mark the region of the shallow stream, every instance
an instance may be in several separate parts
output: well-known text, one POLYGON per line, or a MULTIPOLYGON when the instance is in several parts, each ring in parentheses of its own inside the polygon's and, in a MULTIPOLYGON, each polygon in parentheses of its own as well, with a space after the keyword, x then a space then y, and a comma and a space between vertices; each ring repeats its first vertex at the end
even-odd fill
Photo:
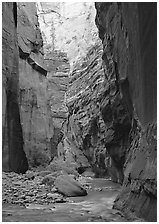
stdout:
POLYGON ((114 222, 116 221, 121 222, 128 221, 124 217, 119 211, 112 209, 113 203, 120 189, 120 185, 114 183, 107 179, 97 178, 99 179, 93 178, 88 178, 87 180, 89 185, 92 187, 88 191, 88 195, 80 197, 70 197, 70 202, 64 203, 57 203, 46 205, 30 204, 25 207, 14 205, 5 204, 3 207, 3 221, 8 222, 18 222, 16 221, 25 222, 79 222, 77 221, 84 222, 103 222, 110 221, 114 222))

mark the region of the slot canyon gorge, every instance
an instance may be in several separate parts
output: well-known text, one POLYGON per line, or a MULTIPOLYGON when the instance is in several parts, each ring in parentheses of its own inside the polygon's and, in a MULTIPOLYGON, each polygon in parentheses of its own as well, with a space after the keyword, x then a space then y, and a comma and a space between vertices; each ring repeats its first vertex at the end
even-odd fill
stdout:
POLYGON ((65 222, 77 221, 94 222, 157 221, 157 2, 151 2, 2 2, 2 221, 65 222))

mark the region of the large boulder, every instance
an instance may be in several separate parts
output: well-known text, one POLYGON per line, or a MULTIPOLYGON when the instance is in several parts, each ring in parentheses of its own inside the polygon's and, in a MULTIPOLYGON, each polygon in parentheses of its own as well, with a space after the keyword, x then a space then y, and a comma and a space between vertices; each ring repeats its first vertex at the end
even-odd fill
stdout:
POLYGON ((85 196, 87 195, 87 191, 81 186, 79 182, 72 178, 74 177, 67 175, 59 175, 61 176, 57 177, 54 183, 55 187, 56 187, 58 192, 66 196, 85 196))

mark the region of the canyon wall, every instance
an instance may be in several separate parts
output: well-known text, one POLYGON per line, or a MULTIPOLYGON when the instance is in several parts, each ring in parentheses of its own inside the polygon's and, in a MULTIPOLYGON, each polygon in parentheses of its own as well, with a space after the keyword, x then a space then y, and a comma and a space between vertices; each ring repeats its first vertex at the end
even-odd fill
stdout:
POLYGON ((156 209, 157 195, 156 172, 157 142, 156 107, 157 103, 156 50, 156 3, 94 3, 69 3, 65 2, 51 3, 18 3, 3 3, 2 54, 3 84, 2 88, 3 98, 3 123, 3 170, 7 171, 24 172, 30 167, 49 164, 54 158, 74 164, 81 174, 88 168, 93 170, 97 176, 110 176, 113 181, 123 183, 122 189, 115 202, 114 207, 124 212, 131 211, 149 221, 156 221, 156 209))
POLYGON ((7 3, 3 2, 2 5, 2 167, 4 171, 14 171, 20 173, 24 173, 28 168, 28 163, 25 154, 23 150, 23 133, 21 124, 19 102, 19 76, 18 65, 19 67, 18 59, 17 32, 17 7, 16 3, 7 3))
MULTIPOLYGON (((80 63, 83 69, 87 67, 87 55, 91 48, 95 46, 97 38, 97 29, 94 22, 95 14, 95 8, 93 3, 62 3, 37 3, 38 15, 39 22, 44 44, 44 57, 49 66, 52 60, 55 68, 48 66, 50 81, 54 79, 54 86, 52 81, 50 85, 54 90, 56 85, 62 87, 54 91, 51 99, 53 118, 58 117, 61 113, 61 118, 65 118, 65 121, 62 126, 56 124, 62 131, 63 136, 60 143, 58 145, 58 159, 68 162, 72 164, 76 164, 76 168, 85 167, 90 167, 88 160, 80 148, 78 144, 77 145, 68 132, 68 126, 73 126, 70 123, 70 106, 68 106, 68 97, 70 97, 71 92, 76 87, 76 83, 72 88, 72 82, 74 82, 76 78, 75 70, 80 70, 80 68, 76 68, 80 63), (63 65, 59 63, 60 56, 64 64, 63 65), (59 113, 54 113, 56 106, 58 109, 59 113), (86 60, 85 66, 83 60, 86 60), (65 54, 65 58, 62 58, 65 54)), ((78 80, 77 85, 81 85, 80 80, 78 80)), ((81 88, 86 88, 85 83, 81 88)), ((93 63, 94 58, 89 63, 93 63)), ((79 71, 76 72, 80 75, 79 71)), ((80 91, 79 88, 76 92, 80 91)), ((75 97, 73 101, 74 102, 76 97, 75 97)), ((77 132, 75 136, 76 139, 77 132)), ((78 127, 78 125, 74 124, 78 127)))
MULTIPOLYGON (((123 161, 123 153, 122 144, 114 150, 112 159, 105 146, 105 138, 109 142, 119 137, 113 137, 114 133, 111 129, 108 131, 101 113, 101 104, 105 90, 109 86, 105 80, 104 69, 102 63, 102 43, 98 36, 98 30, 95 24, 95 16, 96 12, 94 3, 62 3, 37 3, 38 19, 43 39, 44 56, 45 60, 48 64, 49 76, 51 81, 56 75, 56 85, 63 78, 63 85, 65 84, 64 94, 60 93, 57 88, 50 99, 52 106, 52 112, 54 119, 58 114, 53 112, 57 104, 62 107, 57 107, 59 112, 62 112, 62 108, 66 119, 62 126, 57 125, 58 131, 61 128, 63 136, 57 147, 58 154, 58 158, 71 163, 76 164, 76 168, 82 172, 86 169, 91 167, 97 176, 111 176, 112 180, 122 183, 123 177, 122 166, 119 162, 123 161), (66 55, 65 61, 71 66, 66 71, 62 71, 64 67, 56 62, 61 55, 66 55), (50 67, 50 62, 54 63, 50 67), (118 152, 120 146, 120 155, 118 152), (61 100, 59 103, 59 97, 61 100)), ((125 132, 127 132, 127 120, 125 126, 125 132)), ((49 84, 55 90, 55 85, 49 84)), ((121 134, 119 138, 121 139, 124 134, 121 134)), ((115 91, 112 87, 112 94, 115 91)))
POLYGON ((20 97, 20 104, 21 120, 23 132, 24 144, 24 149, 26 153, 30 167, 34 166, 45 165, 49 163, 51 159, 51 152, 53 146, 52 142, 54 130, 52 125, 51 108, 49 102, 49 98, 47 90, 48 86, 47 77, 47 67, 44 61, 43 52, 43 42, 40 31, 37 16, 37 12, 35 3, 31 3, 19 2, 17 7, 18 13, 17 22, 18 20, 17 31, 18 38, 19 56, 19 75, 20 97))
POLYGON ((108 87, 105 91, 105 96, 101 105, 101 112, 105 123, 111 133, 113 133, 105 145, 117 165, 118 162, 124 173, 124 180, 121 192, 117 198, 114 207, 125 212, 130 211, 144 218, 149 221, 156 221, 157 217, 157 179, 156 174, 157 160, 157 128, 156 124, 157 86, 157 73, 156 69, 157 63, 156 61, 157 57, 157 10, 156 3, 95 3, 97 12, 96 19, 96 23, 99 30, 99 35, 103 44, 103 63, 106 80, 108 87), (121 160, 118 159, 120 156, 121 160))
POLYGON ((18 172, 22 169, 24 173, 28 168, 28 162, 30 168, 40 166, 38 165, 46 166, 57 154, 57 146, 63 135, 61 131, 63 123, 67 116, 67 109, 64 102, 65 98, 66 87, 68 82, 68 77, 69 65, 66 53, 57 51, 51 52, 53 56, 44 60, 43 45, 43 41, 38 21, 36 3, 21 2, 16 4, 4 4, 3 11, 3 96, 3 170, 12 170, 18 172), (6 15, 10 15, 8 19, 5 18, 6 15), (13 155, 16 157, 14 162, 13 155), (11 75, 16 74, 13 78, 11 75), (12 109, 14 113, 10 113, 12 109), (15 108, 15 111, 11 108, 15 108))
POLYGON ((78 59, 83 57, 87 54, 89 47, 94 45, 97 39, 98 41, 97 29, 94 22, 95 13, 94 3, 88 2, 82 2, 84 3, 76 2, 40 2, 42 3, 37 3, 38 17, 39 22, 44 44, 45 60, 49 57, 50 53, 56 51, 65 52, 69 60, 70 66, 72 72, 73 65, 78 59))
POLYGON ((50 79, 50 100, 54 122, 58 119, 61 113, 61 118, 65 118, 65 122, 61 125, 60 121, 56 122, 56 128, 60 134, 62 129, 62 138, 59 144, 56 144, 58 153, 54 155, 63 160, 70 162, 75 163, 79 169, 84 170, 91 167, 97 176, 111 176, 112 181, 122 183, 123 179, 123 166, 125 159, 125 153, 128 143, 128 138, 131 125, 131 119, 116 85, 112 80, 114 76, 112 64, 112 77, 108 80, 104 71, 104 67, 102 61, 103 50, 101 41, 98 36, 98 30, 95 24, 95 15, 96 13, 94 3, 37 3, 38 19, 42 35, 44 46, 44 56, 49 72, 47 77, 50 79), (60 55, 65 55, 64 61, 69 65, 65 72, 65 66, 59 64, 60 55), (63 81, 63 92, 55 85, 59 86, 63 81), (56 110, 59 111, 57 116, 56 110))

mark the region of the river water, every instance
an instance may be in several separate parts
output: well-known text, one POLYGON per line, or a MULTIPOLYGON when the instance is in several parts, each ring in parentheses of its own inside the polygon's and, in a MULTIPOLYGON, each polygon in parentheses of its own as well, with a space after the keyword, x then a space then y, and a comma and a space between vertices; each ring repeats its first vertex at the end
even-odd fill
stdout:
POLYGON ((64 203, 57 203, 46 205, 30 204, 26 207, 22 207, 15 205, 11 205, 7 204, 3 205, 3 212, 2 221, 7 222, 18 222, 16 221, 23 222, 117 222, 122 222, 129 221, 117 210, 112 209, 113 203, 120 189, 120 185, 114 183, 107 179, 97 178, 88 178, 88 184, 92 187, 88 191, 88 195, 80 197, 70 197, 70 202, 64 203))

